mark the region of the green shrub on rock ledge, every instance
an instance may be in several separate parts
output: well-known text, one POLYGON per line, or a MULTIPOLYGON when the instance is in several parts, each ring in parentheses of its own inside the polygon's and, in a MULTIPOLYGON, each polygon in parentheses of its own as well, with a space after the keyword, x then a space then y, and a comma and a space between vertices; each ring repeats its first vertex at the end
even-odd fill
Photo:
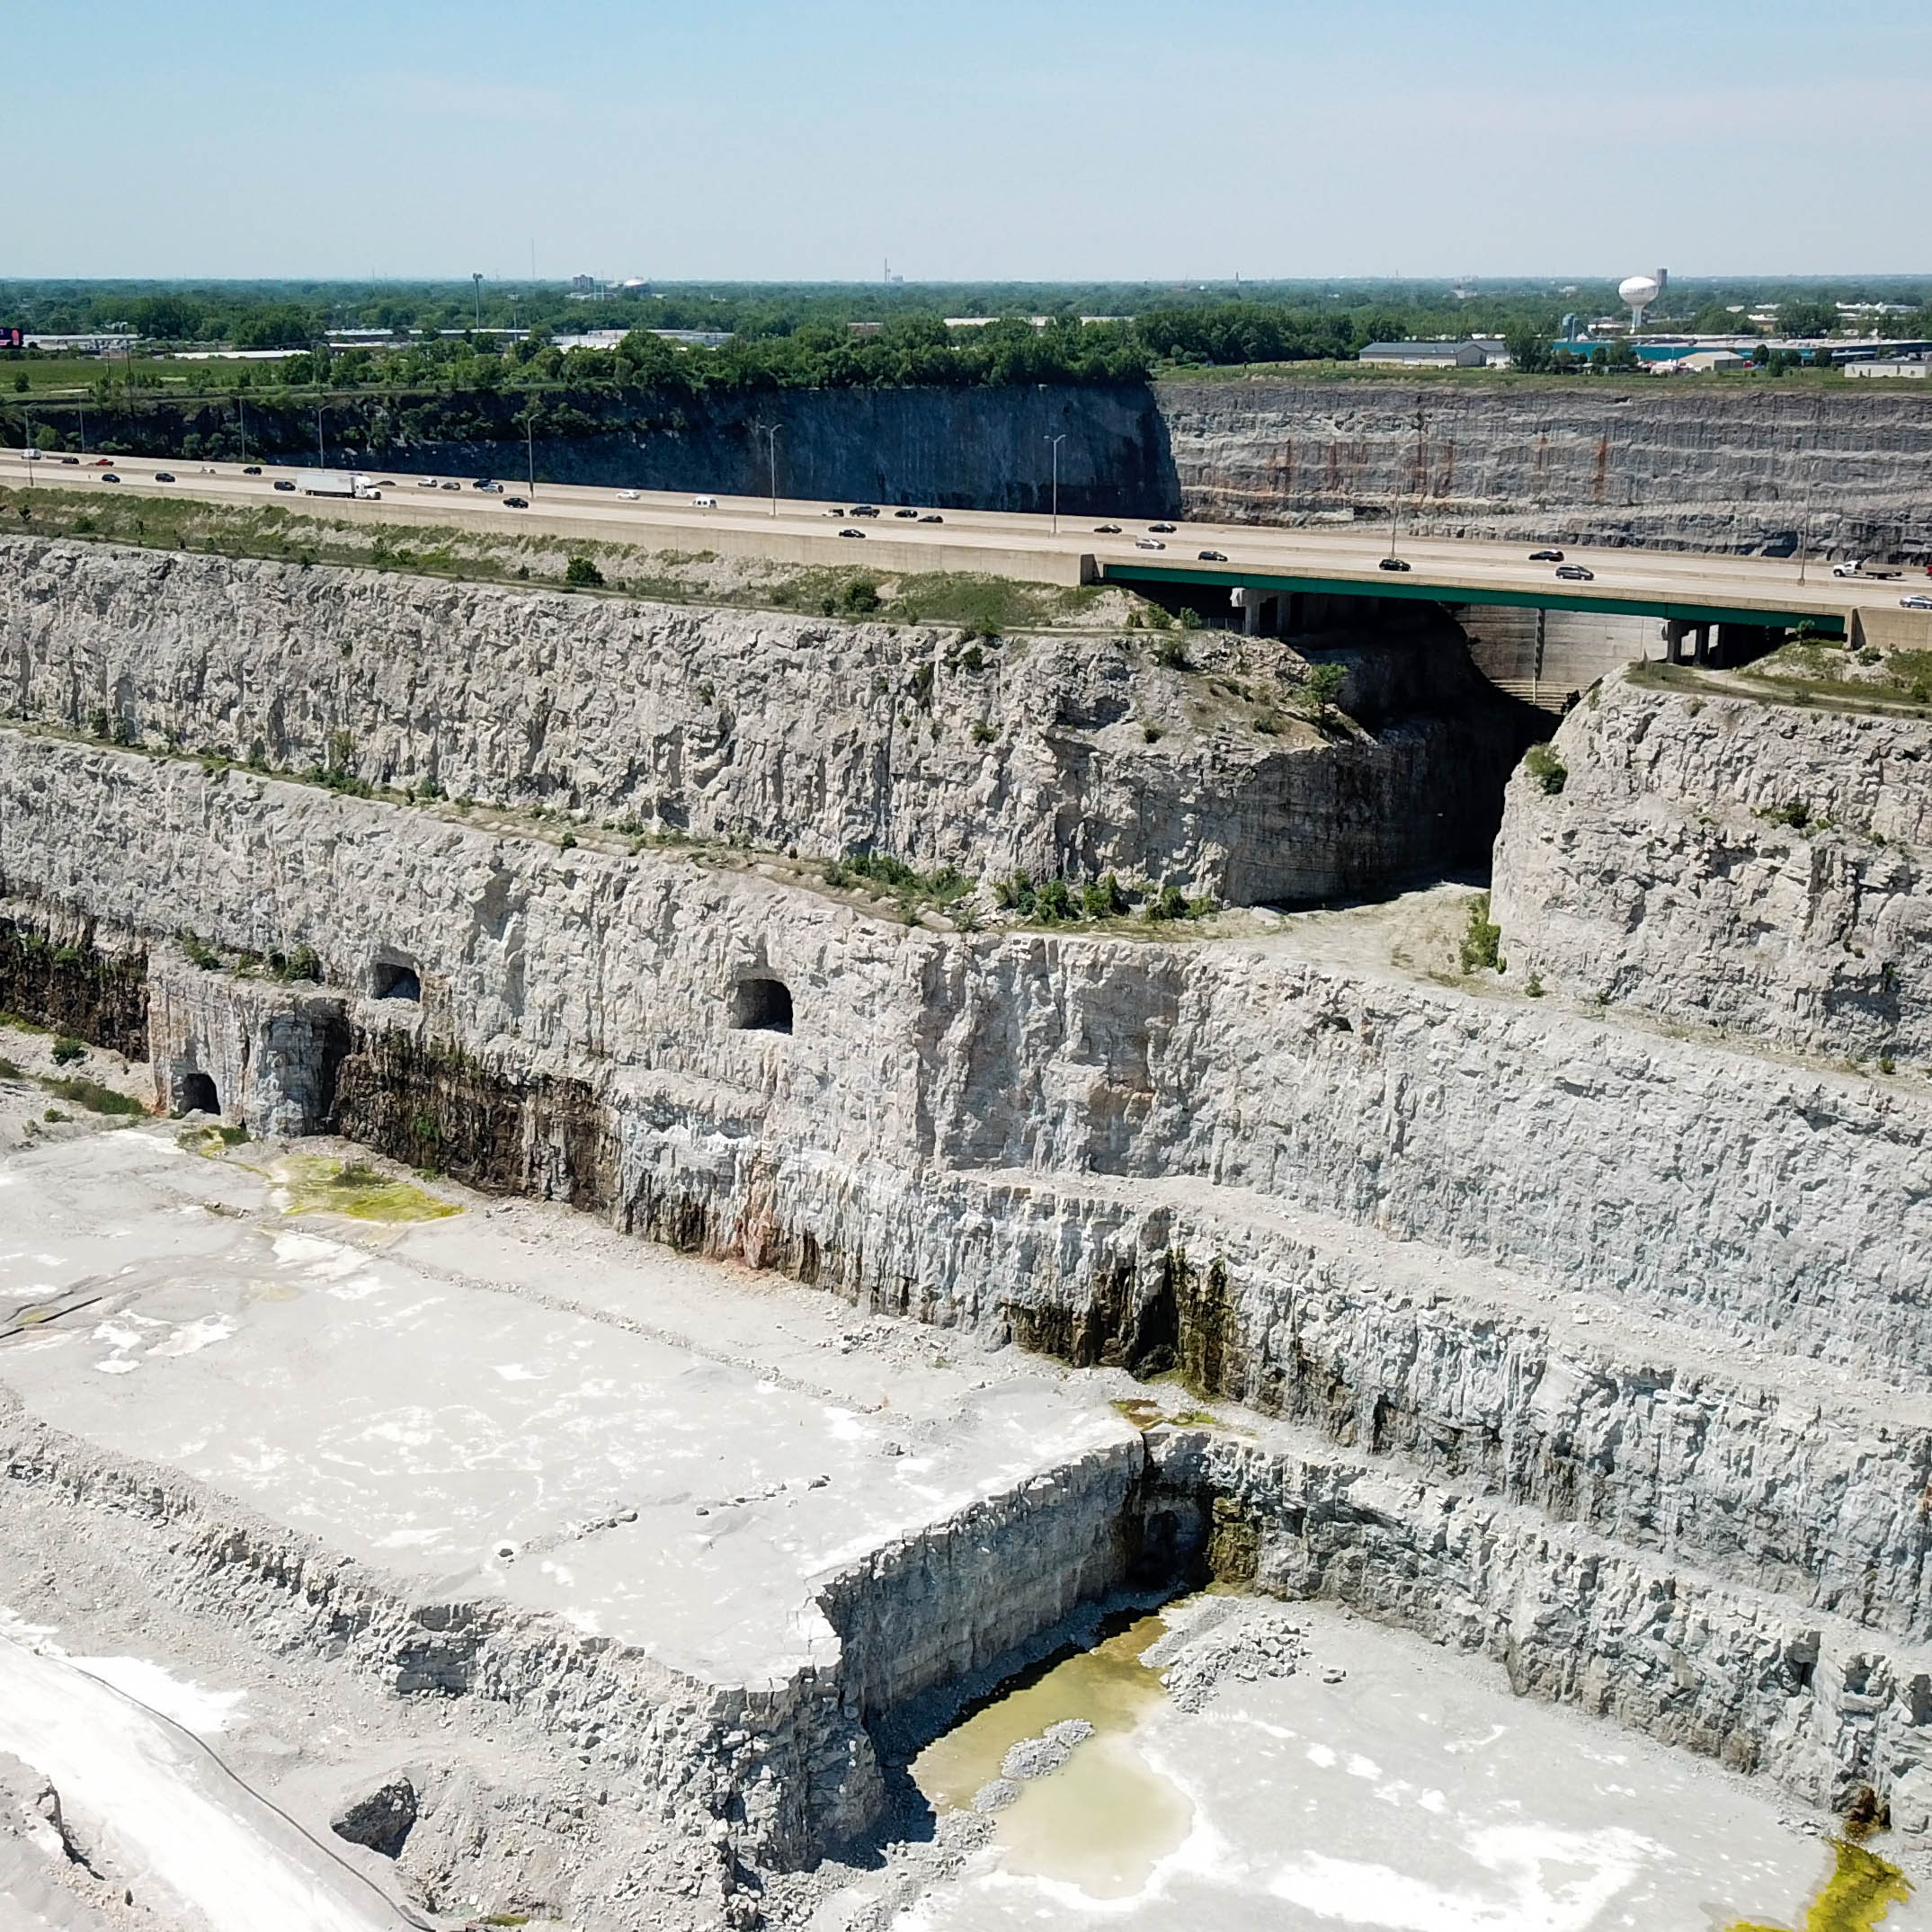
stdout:
POLYGON ((1523 764, 1525 770, 1546 795, 1555 796, 1563 793, 1567 779, 1567 769, 1547 743, 1533 745, 1525 755, 1523 764))
POLYGON ((1491 900, 1489 893, 1477 895, 1470 904, 1468 923, 1460 946, 1460 969, 1465 974, 1484 969, 1504 972, 1505 965, 1500 955, 1501 927, 1490 919, 1491 900))

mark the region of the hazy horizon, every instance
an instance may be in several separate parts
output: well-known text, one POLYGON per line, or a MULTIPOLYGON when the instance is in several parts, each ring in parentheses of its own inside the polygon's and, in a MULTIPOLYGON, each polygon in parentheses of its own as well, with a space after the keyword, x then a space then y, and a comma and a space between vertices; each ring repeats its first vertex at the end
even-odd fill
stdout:
POLYGON ((6 280, 563 280, 575 272, 675 283, 876 283, 888 263, 911 284, 1423 280, 1599 280, 1663 264, 1686 280, 1874 279, 1922 272, 1923 228, 1892 211, 1932 156, 1919 83, 1932 49, 1932 9, 1879 0, 1847 29, 1787 0, 1707 0, 1694 12, 1634 0, 1615 15, 1562 18, 1518 0, 1457 11, 1391 0, 1366 25, 1292 0, 1031 6, 986 0, 969 13, 728 0, 701 10, 591 1, 551 21, 496 0, 415 12, 347 0, 325 14, 267 17, 227 0, 186 0, 165 12, 108 4, 21 16, 1 92, 15 137, 0 270, 6 280))

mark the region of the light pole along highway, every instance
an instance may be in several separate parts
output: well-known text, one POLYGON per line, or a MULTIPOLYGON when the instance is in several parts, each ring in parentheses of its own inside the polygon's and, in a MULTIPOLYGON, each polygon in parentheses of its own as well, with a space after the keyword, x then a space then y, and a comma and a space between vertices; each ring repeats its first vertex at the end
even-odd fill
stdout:
POLYGON ((1060 444, 1066 440, 1066 432, 1043 438, 1050 442, 1052 453, 1052 530, 1055 537, 1058 533, 1058 514, 1057 501, 1058 481, 1058 453, 1060 444))
POLYGON ((767 441, 770 470, 770 515, 775 521, 778 515, 778 503, 776 469, 776 439, 785 425, 753 423, 751 426, 754 438, 762 434, 767 441))

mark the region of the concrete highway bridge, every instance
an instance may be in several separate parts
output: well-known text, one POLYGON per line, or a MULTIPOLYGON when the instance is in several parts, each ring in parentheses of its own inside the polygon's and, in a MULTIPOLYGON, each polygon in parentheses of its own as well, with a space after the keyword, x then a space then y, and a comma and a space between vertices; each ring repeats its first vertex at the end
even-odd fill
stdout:
POLYGON ((1758 639, 1808 622, 1824 634, 1895 646, 1932 648, 1932 613, 1901 609, 1901 596, 1932 592, 1932 577, 1916 567, 1889 580, 1834 577, 1828 563, 1700 553, 1566 548, 1565 562, 1590 572, 1588 581, 1559 578, 1554 565, 1528 560, 1536 544, 1404 537, 1396 552, 1407 570, 1383 569, 1390 547, 1385 529, 1358 524, 1278 528, 1186 522, 1168 529, 1135 522, 1100 527, 1072 517, 920 508, 924 522, 880 505, 877 516, 853 517, 853 504, 676 494, 506 481, 502 494, 476 490, 472 478, 425 479, 398 469, 369 472, 382 491, 379 502, 307 495, 315 470, 270 463, 254 476, 232 464, 212 466, 115 457, 111 471, 48 455, 31 464, 13 450, 0 454, 0 484, 169 495, 372 524, 452 526, 501 534, 511 529, 654 548, 704 549, 807 565, 865 564, 884 574, 920 572, 977 573, 1051 583, 1117 583, 1191 605, 1211 620, 1238 610, 1244 629, 1297 628, 1328 600, 1365 599, 1654 618, 1671 654, 1722 662, 1758 639))

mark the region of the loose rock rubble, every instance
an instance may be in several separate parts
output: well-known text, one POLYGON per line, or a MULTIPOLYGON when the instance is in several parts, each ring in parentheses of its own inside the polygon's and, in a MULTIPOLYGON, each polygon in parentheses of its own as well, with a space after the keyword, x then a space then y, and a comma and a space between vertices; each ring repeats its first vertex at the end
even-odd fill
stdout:
POLYGON ((1279 1606, 1261 1600, 1212 1598, 1143 1654, 1144 1662, 1162 1670, 1169 1697, 1177 1709, 1189 1714, 1205 1708, 1224 1679, 1249 1682, 1289 1676, 1298 1668, 1304 1652, 1303 1628, 1279 1606))

